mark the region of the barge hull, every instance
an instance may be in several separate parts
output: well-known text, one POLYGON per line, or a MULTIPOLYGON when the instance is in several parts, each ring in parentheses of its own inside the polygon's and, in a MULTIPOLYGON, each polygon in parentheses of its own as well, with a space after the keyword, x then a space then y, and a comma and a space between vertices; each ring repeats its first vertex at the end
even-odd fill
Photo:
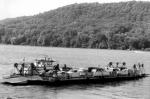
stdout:
POLYGON ((118 77, 100 77, 89 79, 72 79, 62 80, 48 81, 39 79, 33 80, 30 79, 23 83, 22 82, 16 83, 14 83, 8 82, 4 84, 19 85, 42 85, 57 86, 64 85, 68 85, 79 84, 77 85, 82 84, 101 84, 109 82, 118 82, 123 81, 136 80, 149 76, 147 75, 144 75, 140 76, 134 76, 130 77, 124 76, 120 77, 122 76, 118 77))

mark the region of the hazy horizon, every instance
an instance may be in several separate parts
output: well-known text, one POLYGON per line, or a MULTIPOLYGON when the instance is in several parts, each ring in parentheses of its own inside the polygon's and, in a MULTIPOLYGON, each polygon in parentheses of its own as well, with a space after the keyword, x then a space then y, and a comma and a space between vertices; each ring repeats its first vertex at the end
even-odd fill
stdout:
MULTIPOLYGON (((6 19, 8 18, 12 18, 24 16, 30 16, 34 15, 48 11, 59 8, 60 7, 61 7, 72 4, 77 3, 94 3, 92 2, 105 3, 120 2, 133 1, 131 0, 91 0, 93 1, 89 0, 71 0, 65 1, 61 0, 57 1, 47 0, 42 1, 44 0, 0 0, 0 11, 1 15, 0 16, 0 20, 6 19)), ((135 0, 138 1, 150 1, 150 0, 135 0)))

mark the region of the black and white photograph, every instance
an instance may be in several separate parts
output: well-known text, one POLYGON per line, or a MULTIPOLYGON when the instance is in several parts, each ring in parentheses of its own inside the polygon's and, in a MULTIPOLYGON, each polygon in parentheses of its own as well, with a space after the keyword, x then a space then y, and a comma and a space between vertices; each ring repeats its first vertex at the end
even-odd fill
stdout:
POLYGON ((150 99, 150 0, 0 0, 0 99, 150 99))

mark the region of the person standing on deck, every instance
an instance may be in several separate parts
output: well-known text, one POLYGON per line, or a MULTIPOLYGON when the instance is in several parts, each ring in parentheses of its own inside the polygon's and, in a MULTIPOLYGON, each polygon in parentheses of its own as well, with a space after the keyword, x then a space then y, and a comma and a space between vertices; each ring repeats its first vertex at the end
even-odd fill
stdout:
POLYGON ((124 61, 122 64, 122 67, 126 67, 126 63, 124 61))
POLYGON ((119 66, 119 62, 116 62, 116 68, 120 67, 119 66))
POLYGON ((113 63, 111 62, 109 62, 108 67, 111 68, 113 67, 113 63))

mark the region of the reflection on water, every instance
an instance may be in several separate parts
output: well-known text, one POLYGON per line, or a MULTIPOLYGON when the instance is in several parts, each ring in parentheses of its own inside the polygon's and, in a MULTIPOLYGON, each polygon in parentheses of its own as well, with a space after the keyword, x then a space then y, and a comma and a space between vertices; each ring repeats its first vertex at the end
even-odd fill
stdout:
MULTIPOLYGON (((46 85, 34 85, 20 86, 16 86, 6 85, 0 84, 0 99, 6 99, 7 97, 11 97, 15 99, 150 99, 150 77, 146 77, 146 78, 136 80, 124 81, 116 82, 112 82, 97 84, 91 84, 69 85, 59 86, 55 87, 46 85)), ((148 52, 139 53, 135 53, 131 51, 106 50, 86 49, 57 48, 33 47, 25 46, 27 47, 21 46, 9 46, 1 45, 0 48, 0 56, 1 54, 0 61, 0 76, 1 78, 3 73, 8 73, 8 71, 12 69, 12 67, 13 63, 22 61, 23 58, 26 57, 26 61, 30 61, 34 59, 43 55, 48 55, 59 61, 58 62, 63 64, 65 63, 72 66, 77 67, 97 66, 101 63, 101 66, 106 65, 108 62, 113 61, 123 62, 123 61, 127 62, 128 67, 131 67, 133 63, 142 62, 145 64, 146 72, 150 72, 150 60, 149 62, 150 57, 150 53, 148 52)))

